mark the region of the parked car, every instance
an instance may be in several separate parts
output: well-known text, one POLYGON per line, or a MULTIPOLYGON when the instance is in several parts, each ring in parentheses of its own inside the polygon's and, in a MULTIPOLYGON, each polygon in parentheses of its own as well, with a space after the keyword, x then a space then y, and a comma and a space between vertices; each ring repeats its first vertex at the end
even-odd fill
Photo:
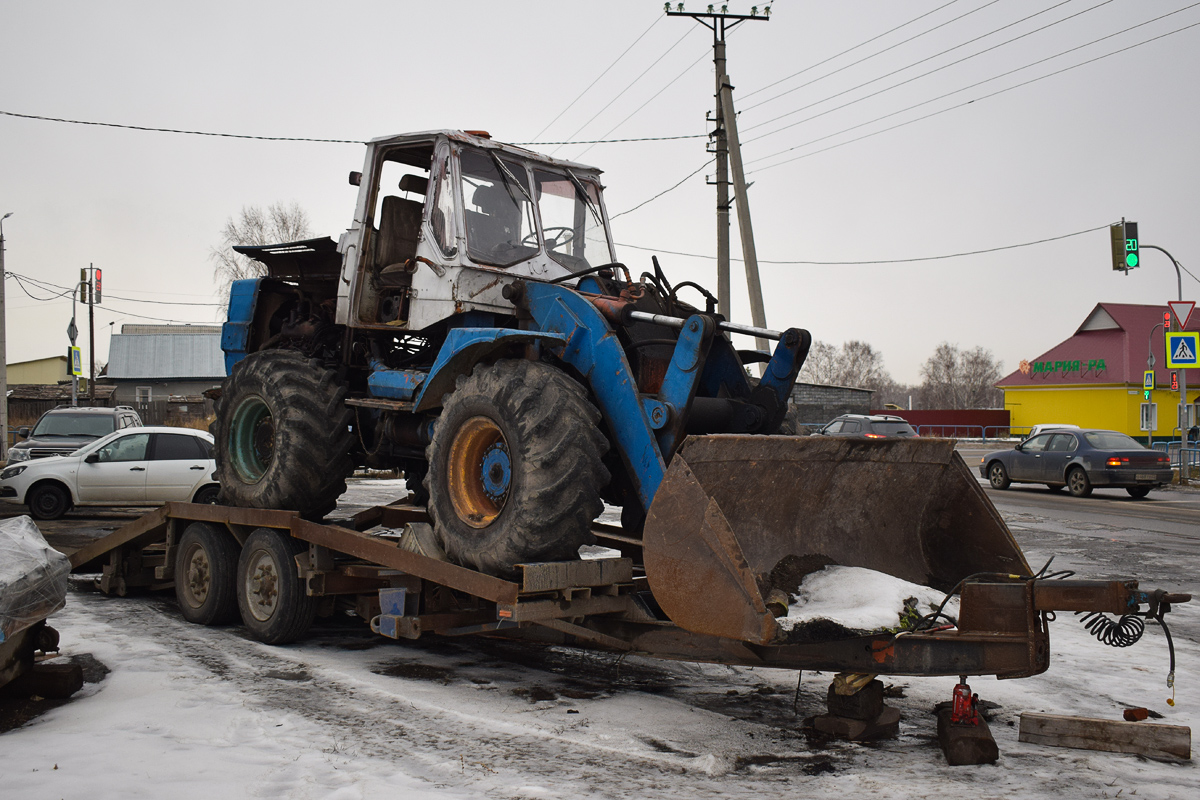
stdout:
POLYGON ((106 407, 78 407, 60 406, 43 413, 31 431, 28 427, 18 428, 17 435, 25 440, 16 443, 8 450, 8 464, 56 455, 68 455, 99 438, 118 430, 142 426, 142 420, 135 410, 128 406, 106 407))
POLYGON ((846 414, 838 417, 814 433, 814 435, 875 438, 902 437, 912 437, 918 435, 909 423, 901 417, 892 415, 868 415, 846 414))
POLYGON ((1066 429, 1079 430, 1080 426, 1072 424, 1038 424, 1031 427, 1030 432, 1023 438, 1027 440, 1041 433, 1053 430, 1066 429))
POLYGON ((33 518, 44 520, 59 518, 74 506, 133 506, 156 505, 169 501, 216 502, 219 487, 214 479, 213 438, 207 432, 184 428, 158 427, 137 427, 116 431, 87 445, 71 455, 41 458, 9 466, 0 472, 0 499, 8 503, 27 505, 33 518))
POLYGON ((1132 497, 1141 498, 1172 480, 1173 475, 1168 457, 1163 453, 1149 449, 1124 433, 1095 429, 1058 429, 1041 433, 1020 443, 1013 449, 989 453, 982 457, 979 468, 981 474, 995 489, 1007 489, 1011 483, 1043 483, 1052 489, 1066 487, 1074 497, 1087 497, 1095 487, 1124 488, 1132 497))

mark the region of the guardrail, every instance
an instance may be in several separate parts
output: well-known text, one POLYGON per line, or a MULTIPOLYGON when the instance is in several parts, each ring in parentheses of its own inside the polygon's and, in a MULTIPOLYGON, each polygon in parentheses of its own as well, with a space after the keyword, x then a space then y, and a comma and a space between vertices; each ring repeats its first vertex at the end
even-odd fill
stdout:
POLYGON ((917 426, 916 431, 919 436, 930 436, 944 438, 972 438, 976 436, 986 439, 984 426, 972 425, 930 424, 917 426))

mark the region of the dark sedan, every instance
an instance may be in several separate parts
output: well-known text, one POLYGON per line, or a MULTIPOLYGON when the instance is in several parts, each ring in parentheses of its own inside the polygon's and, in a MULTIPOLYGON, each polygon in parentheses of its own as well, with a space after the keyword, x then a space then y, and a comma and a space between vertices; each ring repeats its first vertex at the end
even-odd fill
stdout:
POLYGON ((1053 489, 1067 488, 1074 497, 1085 497, 1091 494, 1093 487, 1124 488, 1132 497, 1143 498, 1152 490, 1172 482, 1173 475, 1168 457, 1161 452, 1149 449, 1125 434, 1106 430, 1088 429, 1048 431, 1030 438, 1010 450, 991 452, 981 459, 979 472, 995 489, 1007 489, 1011 483, 1042 483, 1053 489))

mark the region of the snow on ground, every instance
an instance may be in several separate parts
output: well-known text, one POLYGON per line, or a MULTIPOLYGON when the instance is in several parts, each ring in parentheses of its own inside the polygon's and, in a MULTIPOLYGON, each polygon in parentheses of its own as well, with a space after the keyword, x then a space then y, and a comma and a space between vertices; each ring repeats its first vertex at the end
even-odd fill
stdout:
MULTIPOLYGON (((1166 646, 1160 631, 1152 627, 1133 649, 1102 647, 1067 613, 1052 625, 1052 665, 1045 675, 1015 681, 971 680, 983 700, 997 704, 991 724, 1002 754, 994 767, 947 767, 936 743, 932 705, 949 698, 955 679, 883 679, 904 694, 887 700, 903 712, 900 738, 869 745, 809 740, 800 731, 802 718, 822 712, 830 675, 805 673, 798 694, 795 672, 660 661, 473 638, 396 643, 375 636, 350 618, 320 624, 303 644, 272 648, 247 639, 239 627, 207 628, 185 624, 169 597, 108 598, 76 580, 66 607, 50 621, 61 632, 65 655, 91 653, 112 670, 103 681, 23 727, 0 735, 0 798, 223 800, 237 798, 597 798, 888 797, 1055 798, 1200 798, 1200 773, 1194 763, 1165 764, 1124 755, 1019 744, 1016 723, 1023 710, 1117 718, 1125 706, 1146 706, 1164 714, 1164 722, 1194 726, 1200 718, 1200 606, 1182 605, 1170 616, 1179 658, 1177 707, 1165 705, 1166 646)), ((1099 558, 1121 559, 1115 538, 1041 540, 1036 520, 1024 519, 1018 532, 1031 562, 1043 563, 1052 549, 1086 575, 1100 576, 1099 558)), ((1153 563, 1141 574, 1154 584, 1153 563)))

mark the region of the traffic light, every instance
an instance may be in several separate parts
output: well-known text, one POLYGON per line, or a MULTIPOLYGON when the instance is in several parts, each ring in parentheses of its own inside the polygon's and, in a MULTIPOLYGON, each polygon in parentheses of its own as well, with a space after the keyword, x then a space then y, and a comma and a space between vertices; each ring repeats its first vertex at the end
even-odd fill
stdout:
POLYGON ((100 267, 95 269, 93 292, 94 292, 94 304, 101 304, 101 280, 102 276, 100 267))
POLYGON ((1127 272, 1130 269, 1138 267, 1140 263, 1138 232, 1137 223, 1123 221, 1110 226, 1110 234, 1113 269, 1127 272))
POLYGON ((1170 332, 1171 324, 1171 311, 1167 311, 1163 313, 1163 324, 1165 332, 1170 332))
POLYGON ((1171 391, 1178 391, 1179 387, 1178 372, 1173 370, 1171 373, 1171 391))

